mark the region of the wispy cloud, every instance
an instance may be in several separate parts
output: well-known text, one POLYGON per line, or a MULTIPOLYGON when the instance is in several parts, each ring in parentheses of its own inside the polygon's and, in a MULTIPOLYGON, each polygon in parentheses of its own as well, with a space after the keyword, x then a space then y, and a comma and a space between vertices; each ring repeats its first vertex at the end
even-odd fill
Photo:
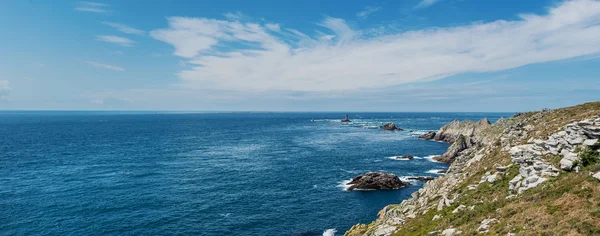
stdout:
POLYGON ((202 88, 257 91, 272 90, 318 91, 349 90, 383 87, 409 83, 437 80, 456 74, 500 71, 530 64, 560 60, 600 53, 600 1, 588 0, 565 1, 549 9, 545 15, 522 15, 516 20, 502 20, 458 26, 426 29, 406 32, 383 32, 375 36, 365 34, 370 29, 353 29, 343 19, 327 18, 319 24, 322 28, 318 34, 310 36, 294 29, 283 29, 276 33, 277 27, 261 23, 201 18, 168 17, 169 28, 150 31, 151 37, 174 46, 174 54, 185 59, 191 67, 182 69, 177 75, 182 79, 180 86, 188 88, 202 88))
POLYGON ((103 13, 107 12, 107 8, 109 5, 102 3, 85 1, 81 1, 77 3, 77 7, 74 9, 77 11, 89 12, 98 13, 103 13))
POLYGON ((127 38, 111 35, 100 35, 102 36, 97 36, 96 38, 101 41, 115 44, 126 47, 130 47, 135 42, 127 38))
POLYGON ((102 22, 103 24, 111 27, 123 33, 129 34, 142 35, 145 33, 143 30, 141 30, 127 26, 122 24, 110 22, 102 22))
POLYGON ((365 19, 372 14, 381 10, 383 8, 380 6, 378 7, 368 6, 362 11, 357 13, 356 16, 362 19, 365 19))
POLYGON ((99 68, 112 70, 117 71, 125 71, 125 69, 121 67, 108 64, 100 63, 92 61, 86 61, 84 62, 92 66, 99 68))
POLYGON ((418 8, 425 8, 430 6, 438 2, 440 0, 421 0, 421 2, 415 7, 418 8))
POLYGON ((4 99, 9 94, 10 90, 11 90, 9 81, 5 80, 0 80, 0 100, 4 99))

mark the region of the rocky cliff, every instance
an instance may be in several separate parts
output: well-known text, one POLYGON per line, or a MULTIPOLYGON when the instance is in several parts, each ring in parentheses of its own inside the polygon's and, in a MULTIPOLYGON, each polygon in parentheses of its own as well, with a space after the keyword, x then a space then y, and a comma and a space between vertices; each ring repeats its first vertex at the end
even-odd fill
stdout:
POLYGON ((464 235, 482 233, 493 235, 600 235, 600 181, 593 176, 600 178, 600 143, 600 101, 567 108, 519 114, 492 124, 487 119, 477 122, 454 122, 444 127, 435 135, 435 139, 454 143, 449 149, 453 154, 453 161, 446 175, 428 182, 409 199, 397 204, 387 206, 379 212, 377 220, 367 225, 358 223, 344 235, 464 235), (463 150, 454 152, 451 148, 458 145, 463 150))

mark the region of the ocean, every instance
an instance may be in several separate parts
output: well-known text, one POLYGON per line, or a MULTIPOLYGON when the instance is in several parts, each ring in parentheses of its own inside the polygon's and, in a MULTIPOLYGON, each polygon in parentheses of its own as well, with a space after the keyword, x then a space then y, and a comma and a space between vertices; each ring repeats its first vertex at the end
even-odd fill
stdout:
POLYGON ((434 130, 454 120, 478 120, 486 116, 492 121, 513 115, 506 113, 350 113, 351 123, 340 123, 345 113, 259 113, 237 112, 202 113, 144 112, 116 112, 0 111, 0 235, 154 235, 175 234, 198 235, 324 235, 341 235, 354 224, 371 222, 376 219, 378 211, 387 205, 401 202, 422 186, 423 182, 413 181, 411 186, 394 191, 344 191, 344 182, 367 171, 385 171, 401 176, 440 176, 435 172, 449 166, 431 160, 431 156, 443 154, 449 145, 445 143, 417 139, 418 135, 434 130), (405 131, 384 131, 376 127, 392 121, 405 131), (391 156, 414 155, 414 160, 394 160, 391 156))

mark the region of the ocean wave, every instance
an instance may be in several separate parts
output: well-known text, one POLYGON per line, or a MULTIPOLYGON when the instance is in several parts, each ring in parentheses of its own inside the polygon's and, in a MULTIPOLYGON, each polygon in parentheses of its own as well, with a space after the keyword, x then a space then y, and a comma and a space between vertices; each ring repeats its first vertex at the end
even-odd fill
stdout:
POLYGON ((441 171, 446 171, 443 169, 431 169, 433 170, 428 170, 427 173, 442 175, 444 175, 444 173, 438 173, 441 171))
POLYGON ((352 185, 348 184, 353 180, 351 179, 347 179, 349 180, 344 180, 340 182, 337 186, 338 187, 342 188, 344 192, 345 191, 349 191, 348 188, 352 185))
POLYGON ((337 231, 334 227, 333 229, 328 229, 324 231, 322 235, 325 236, 334 236, 337 231))
MULTIPOLYGON (((411 159, 398 159, 398 157, 403 157, 401 156, 388 156, 390 157, 386 157, 384 158, 400 161, 407 161, 411 159)), ((415 157, 412 159, 422 159, 419 157, 415 157)))
POLYGON ((433 159, 434 157, 439 156, 441 155, 430 155, 423 158, 426 159, 432 162, 440 163, 444 163, 443 162, 437 161, 433 159))

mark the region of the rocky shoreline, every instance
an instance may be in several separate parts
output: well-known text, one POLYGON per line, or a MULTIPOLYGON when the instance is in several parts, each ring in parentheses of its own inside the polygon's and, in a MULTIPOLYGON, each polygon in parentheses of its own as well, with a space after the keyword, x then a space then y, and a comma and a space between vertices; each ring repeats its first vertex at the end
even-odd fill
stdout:
POLYGON ((446 175, 429 181, 410 198, 398 204, 388 205, 379 212, 377 220, 368 225, 356 224, 344 234, 348 236, 361 235, 449 235, 487 233, 510 235, 540 235, 546 232, 551 235, 563 235, 569 232, 579 232, 572 235, 593 235, 600 230, 600 221, 596 222, 586 204, 600 204, 600 183, 591 176, 600 176, 600 101, 562 109, 517 114, 507 119, 501 119, 492 124, 486 118, 477 122, 465 121, 455 121, 443 127, 437 132, 432 131, 419 137, 423 139, 452 143, 448 151, 435 160, 451 163, 446 175), (568 208, 555 208, 553 204, 566 204, 563 197, 569 197, 571 202, 581 201, 580 205, 572 205, 568 208), (544 226, 544 219, 556 219, 553 227, 544 226), (528 212, 538 218, 524 218, 517 212, 528 212), (587 227, 567 222, 586 222, 587 227), (578 194, 582 189, 587 189, 585 195, 578 194), (539 203, 547 200, 546 206, 539 203), (574 216, 569 211, 578 211, 574 216), (552 210, 546 210, 548 206, 553 206, 552 210), (565 195, 564 191, 574 193, 565 195), (540 187, 546 191, 539 192, 540 187), (561 218, 552 215, 559 214, 561 218))

